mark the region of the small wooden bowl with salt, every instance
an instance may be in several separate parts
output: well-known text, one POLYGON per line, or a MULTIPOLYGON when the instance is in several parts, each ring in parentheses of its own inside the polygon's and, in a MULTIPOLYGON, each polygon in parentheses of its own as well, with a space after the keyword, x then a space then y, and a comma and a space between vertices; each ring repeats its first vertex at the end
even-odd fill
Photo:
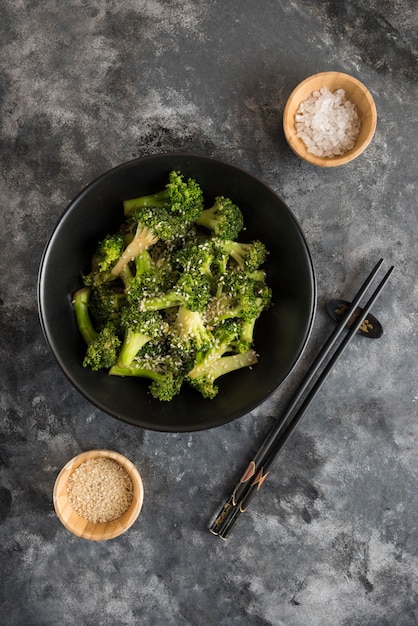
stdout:
POLYGON ((53 493, 53 500, 56 513, 63 525, 76 536, 90 540, 100 541, 114 538, 125 532, 136 520, 142 507, 144 492, 141 476, 132 462, 117 452, 106 450, 91 450, 82 453, 72 459, 63 467, 56 480, 53 493))
POLYGON ((367 148, 375 132, 377 120, 376 106, 368 89, 357 79, 347 74, 334 71, 327 71, 308 77, 293 90, 286 103, 283 116, 283 128, 287 142, 296 155, 314 165, 324 167, 333 167, 345 164, 356 158, 367 148))

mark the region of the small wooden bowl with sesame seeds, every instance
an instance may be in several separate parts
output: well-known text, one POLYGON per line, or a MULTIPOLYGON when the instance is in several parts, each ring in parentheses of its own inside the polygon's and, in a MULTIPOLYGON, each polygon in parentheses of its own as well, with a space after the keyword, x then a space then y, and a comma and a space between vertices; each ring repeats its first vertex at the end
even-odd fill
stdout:
POLYGON ((82 453, 72 459, 63 467, 56 480, 53 492, 53 503, 58 518, 67 529, 75 535, 88 540, 101 541, 114 538, 125 532, 136 520, 142 507, 144 492, 142 480, 138 470, 131 461, 119 453, 107 450, 91 450, 82 453))

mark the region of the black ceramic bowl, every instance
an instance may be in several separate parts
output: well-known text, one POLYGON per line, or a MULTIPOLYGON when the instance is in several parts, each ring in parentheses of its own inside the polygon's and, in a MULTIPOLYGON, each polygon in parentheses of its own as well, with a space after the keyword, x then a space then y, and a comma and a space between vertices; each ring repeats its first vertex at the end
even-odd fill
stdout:
POLYGON ((297 362, 308 339, 313 322, 316 297, 315 277, 311 256, 301 229, 292 213, 277 195, 257 178, 239 168, 212 158, 172 153, 141 158, 123 164, 107 172, 87 186, 70 204, 59 221, 45 249, 39 270, 38 300, 41 325, 51 349, 63 371, 76 389, 101 410, 132 425, 154 430, 175 432, 200 430, 224 424, 249 412, 266 399, 286 378, 297 362), (202 398, 198 392, 185 386, 180 395, 170 402, 161 402, 152 398, 148 391, 148 383, 144 380, 108 376, 106 372, 93 372, 81 366, 86 348, 77 328, 71 302, 72 295, 81 285, 80 274, 87 271, 97 242, 108 233, 116 231, 123 220, 123 199, 156 192, 166 185, 169 172, 174 169, 179 170, 187 177, 195 178, 201 186, 208 206, 217 194, 227 196, 239 205, 244 215, 246 229, 243 234, 247 240, 258 238, 265 243, 270 253, 265 267, 268 281, 273 290, 274 304, 259 320, 255 336, 259 362, 254 368, 236 371, 219 379, 219 393, 213 401, 202 398))

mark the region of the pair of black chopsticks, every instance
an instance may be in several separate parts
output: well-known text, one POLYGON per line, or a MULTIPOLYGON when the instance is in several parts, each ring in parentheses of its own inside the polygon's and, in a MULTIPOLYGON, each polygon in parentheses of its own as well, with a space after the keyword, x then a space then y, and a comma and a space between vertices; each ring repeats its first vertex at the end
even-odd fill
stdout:
POLYGON ((337 344, 339 338, 348 325, 353 314, 375 278, 383 262, 381 258, 354 298, 350 306, 316 357, 284 412, 276 422, 242 476, 228 499, 210 527, 210 531, 223 539, 227 538, 233 526, 240 514, 246 511, 252 498, 262 485, 268 474, 269 469, 283 447, 294 431, 307 409, 350 342, 359 329, 365 318, 376 301, 394 268, 393 266, 389 269, 369 299, 343 339, 320 373, 320 369, 325 360, 337 344), (309 385, 318 374, 316 381, 308 392, 309 385))

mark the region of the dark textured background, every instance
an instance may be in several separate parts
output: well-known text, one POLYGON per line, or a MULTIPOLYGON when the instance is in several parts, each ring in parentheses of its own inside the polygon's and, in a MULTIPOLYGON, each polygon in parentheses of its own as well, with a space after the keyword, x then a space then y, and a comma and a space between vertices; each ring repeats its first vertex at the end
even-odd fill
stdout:
POLYGON ((0 622, 8 626, 90 625, 213 626, 412 626, 418 623, 417 494, 417 177, 417 51, 418 17, 416 0, 302 0, 288 1, 96 0, 2 0, 0 22, 1 171, 0 254, 1 355, 0 456, 0 622), (37 318, 36 281, 42 250, 55 223, 72 197, 95 176, 132 157, 174 150, 185 150, 221 158, 260 176, 282 196, 300 221, 312 250, 318 281, 318 312, 311 341, 292 378, 266 404, 234 423, 209 431, 177 435, 143 431, 118 422, 89 405, 66 381, 44 341, 37 318), (375 310, 386 331, 381 341, 356 340, 325 386, 258 496, 226 544, 209 533, 206 527, 234 482, 331 326, 322 309, 330 295, 350 297, 380 256, 397 268, 375 310), (343 168, 318 169, 299 161, 287 147, 281 128, 282 107, 294 86, 309 74, 330 69, 345 71, 365 82, 375 98, 379 119, 375 138, 365 154, 343 168), (77 452, 96 447, 109 447, 128 455, 142 472, 146 492, 143 510, 137 523, 121 538, 98 544, 76 539, 61 526, 52 507, 52 488, 60 468, 77 452))

